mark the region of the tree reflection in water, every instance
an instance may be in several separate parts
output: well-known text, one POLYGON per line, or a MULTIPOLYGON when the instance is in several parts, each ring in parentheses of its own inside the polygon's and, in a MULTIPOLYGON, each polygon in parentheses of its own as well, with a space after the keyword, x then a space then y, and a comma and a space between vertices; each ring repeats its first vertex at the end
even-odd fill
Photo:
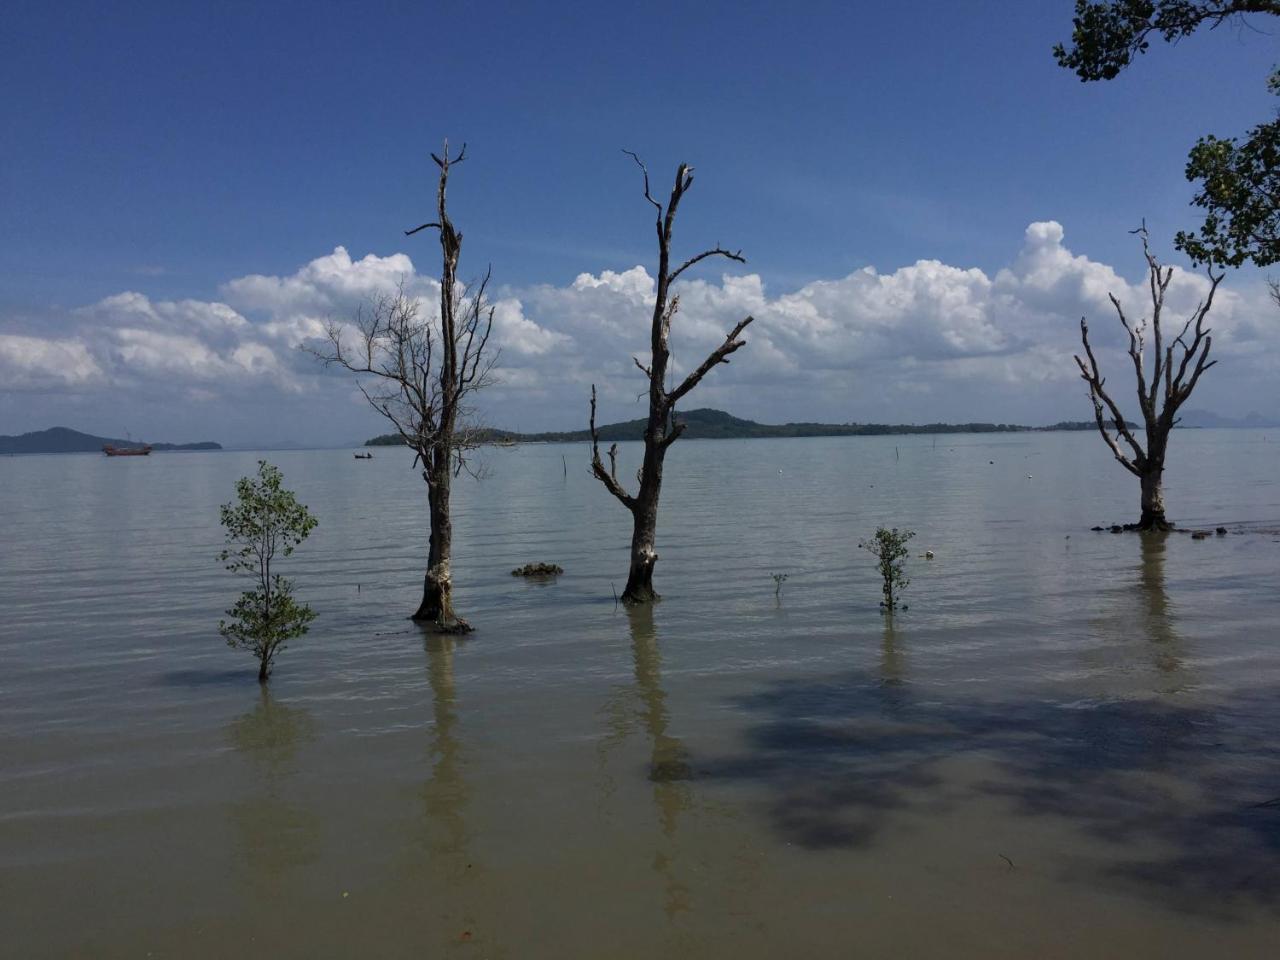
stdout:
POLYGON ((1132 546, 1136 538, 1136 558, 1125 560, 1122 556, 1116 572, 1108 577, 1106 590, 1082 596, 1082 601, 1096 605, 1089 621, 1096 643, 1082 651, 1091 681, 1090 695, 1110 697, 1173 697, 1193 689, 1197 681, 1189 667, 1186 642, 1178 630, 1179 611, 1176 601, 1170 595, 1165 567, 1171 544, 1177 545, 1181 538, 1177 533, 1149 532, 1124 536, 1124 546, 1132 546))
POLYGON ((307 710, 278 704, 263 685, 257 707, 232 721, 228 728, 228 738, 233 747, 250 761, 257 790, 247 799, 231 806, 230 819, 237 835, 239 857, 254 883, 277 884, 286 872, 313 862, 318 857, 320 842, 320 821, 316 814, 285 798, 288 784, 297 774, 297 754, 299 745, 312 740, 314 724, 307 710))
MULTIPOLYGON (((1138 576, 1139 601, 1146 638, 1152 645, 1154 664, 1158 673, 1177 677, 1183 669, 1185 657, 1182 640, 1175 630, 1176 609, 1167 592, 1165 566, 1168 533, 1147 533, 1141 535, 1141 553, 1138 576)), ((1175 686, 1161 692, 1173 692, 1179 687, 1175 686)))
POLYGON ((883 618, 883 629, 880 664, 880 676, 882 685, 887 688, 901 687, 906 681, 907 664, 902 639, 896 631, 892 612, 886 612, 883 618))
POLYGON ((670 718, 666 693, 662 685, 662 657, 651 604, 626 609, 631 643, 633 684, 618 685, 602 709, 607 732, 598 747, 598 760, 601 773, 601 801, 607 808, 617 792, 617 786, 608 769, 610 755, 639 731, 646 738, 648 747, 647 778, 652 785, 651 796, 662 838, 653 856, 652 866, 662 879, 664 892, 663 909, 669 921, 691 910, 689 886, 679 877, 679 849, 677 834, 681 814, 691 807, 691 789, 688 782, 693 777, 687 750, 682 741, 668 733, 670 718))
POLYGON ((428 682, 431 692, 432 718, 428 741, 429 775, 421 790, 424 847, 439 865, 450 864, 456 880, 466 868, 464 854, 470 837, 465 820, 468 792, 462 773, 463 762, 458 735, 458 704, 454 673, 455 646, 463 642, 451 636, 428 634, 425 640, 428 682))
POLYGON ((427 745, 428 777, 419 790, 420 810, 414 838, 417 857, 411 871, 419 877, 421 907, 435 919, 432 926, 452 940, 478 941, 477 884, 482 871, 474 856, 474 830, 467 824, 470 793, 465 777, 466 763, 459 727, 459 703, 455 677, 455 656, 466 640, 424 630, 427 675, 431 696, 431 717, 427 745))
POLYGON ((664 909, 669 920, 690 909, 689 887, 678 875, 679 859, 677 836, 680 815, 691 806, 691 791, 687 783, 693 776, 683 741, 667 733, 670 720, 666 693, 662 685, 662 658, 651 603, 628 609, 636 697, 639 702, 639 716, 650 747, 648 778, 652 784, 653 801, 664 840, 655 853, 653 867, 662 876, 665 890, 664 909))

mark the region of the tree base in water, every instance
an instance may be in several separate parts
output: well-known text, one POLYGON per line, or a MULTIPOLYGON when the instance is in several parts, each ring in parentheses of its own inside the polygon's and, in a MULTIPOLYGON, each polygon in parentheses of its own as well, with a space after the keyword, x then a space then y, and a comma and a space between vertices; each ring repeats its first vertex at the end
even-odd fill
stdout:
POLYGON ((655 602, 661 599, 654 589, 650 580, 637 583, 629 582, 624 590, 621 599, 622 603, 632 606, 655 602))
POLYGON ((419 625, 440 634, 466 634, 474 631, 473 627, 466 621, 455 616, 445 618, 428 614, 423 616, 420 612, 409 618, 419 625))
POLYGON ((1185 532, 1180 530, 1171 522, 1164 520, 1154 520, 1147 522, 1143 522, 1123 524, 1114 524, 1107 526, 1095 526, 1090 529, 1094 531, 1108 530, 1113 533, 1132 532, 1158 532, 1162 533, 1175 532, 1185 532))
POLYGON ((469 623, 455 614, 452 607, 450 590, 430 590, 411 619, 421 626, 441 634, 465 634, 473 630, 469 623))
POLYGON ((653 573, 658 557, 651 545, 638 551, 634 552, 627 582, 621 598, 622 602, 630 606, 650 603, 661 599, 652 586, 653 573))

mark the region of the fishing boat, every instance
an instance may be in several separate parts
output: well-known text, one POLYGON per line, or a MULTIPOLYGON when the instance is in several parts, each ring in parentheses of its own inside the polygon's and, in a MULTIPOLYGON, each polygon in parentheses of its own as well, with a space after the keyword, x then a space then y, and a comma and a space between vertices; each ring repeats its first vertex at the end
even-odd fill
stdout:
POLYGON ((109 457, 126 456, 148 456, 152 451, 152 446, 148 444, 140 447, 117 447, 110 444, 105 444, 102 449, 105 455, 109 457))
POLYGON ((369 460, 373 459, 373 453, 354 453, 354 458, 358 460, 369 460))

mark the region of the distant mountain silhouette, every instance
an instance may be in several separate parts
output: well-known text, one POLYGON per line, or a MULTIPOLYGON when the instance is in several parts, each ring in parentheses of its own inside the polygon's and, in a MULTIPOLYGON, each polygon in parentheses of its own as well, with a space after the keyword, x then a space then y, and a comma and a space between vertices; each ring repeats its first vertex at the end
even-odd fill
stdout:
MULTIPOLYGON (((707 408, 677 412, 677 419, 686 424, 685 438, 704 439, 857 436, 970 433, 1003 433, 1054 430, 1096 430, 1094 421, 1063 422, 1047 427, 976 422, 956 424, 939 423, 921 424, 902 424, 790 422, 778 425, 763 424, 735 417, 723 411, 707 408)), ((482 439, 492 442, 577 442, 590 440, 589 430, 524 434, 491 428, 481 431, 482 439)), ((600 439, 605 442, 642 440, 647 422, 644 418, 599 426, 600 439)), ((403 443, 398 434, 387 434, 367 441, 366 446, 397 446, 403 443)))
MULTIPOLYGON (((144 442, 113 438, 98 437, 63 427, 56 427, 15 436, 0 436, 0 454, 60 453, 101 452, 104 445, 126 448, 144 446, 144 442)), ((151 443, 154 451, 198 450, 221 450, 221 444, 210 441, 189 444, 151 443)))
POLYGON ((1187 410, 1180 414, 1180 426, 1186 428, 1273 428, 1280 427, 1280 421, 1265 417, 1257 412, 1251 412, 1243 418, 1230 418, 1206 410, 1187 410))

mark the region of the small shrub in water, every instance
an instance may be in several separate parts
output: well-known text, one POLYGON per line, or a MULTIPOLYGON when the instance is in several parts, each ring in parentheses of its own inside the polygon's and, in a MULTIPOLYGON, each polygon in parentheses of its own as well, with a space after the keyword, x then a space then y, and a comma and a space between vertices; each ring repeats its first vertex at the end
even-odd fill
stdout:
POLYGON ((315 614, 310 607, 293 600, 293 582, 272 571, 273 559, 290 556, 297 545, 307 538, 317 522, 304 505, 298 503, 293 492, 282 488, 279 468, 259 460, 257 477, 242 477, 236 484, 237 500, 221 507, 221 522, 226 532, 227 547, 218 555, 229 571, 251 577, 254 583, 227 612, 231 620, 219 622, 219 630, 230 647, 250 650, 260 661, 259 682, 267 681, 276 654, 285 648, 286 642, 306 633, 315 614))
POLYGON ((890 612, 897 607, 899 593, 911 582, 905 573, 905 562, 909 554, 908 541, 915 536, 913 531, 900 531, 896 528, 888 529, 880 526, 872 539, 858 543, 859 548, 866 550, 876 558, 878 571, 882 578, 882 606, 890 612))

